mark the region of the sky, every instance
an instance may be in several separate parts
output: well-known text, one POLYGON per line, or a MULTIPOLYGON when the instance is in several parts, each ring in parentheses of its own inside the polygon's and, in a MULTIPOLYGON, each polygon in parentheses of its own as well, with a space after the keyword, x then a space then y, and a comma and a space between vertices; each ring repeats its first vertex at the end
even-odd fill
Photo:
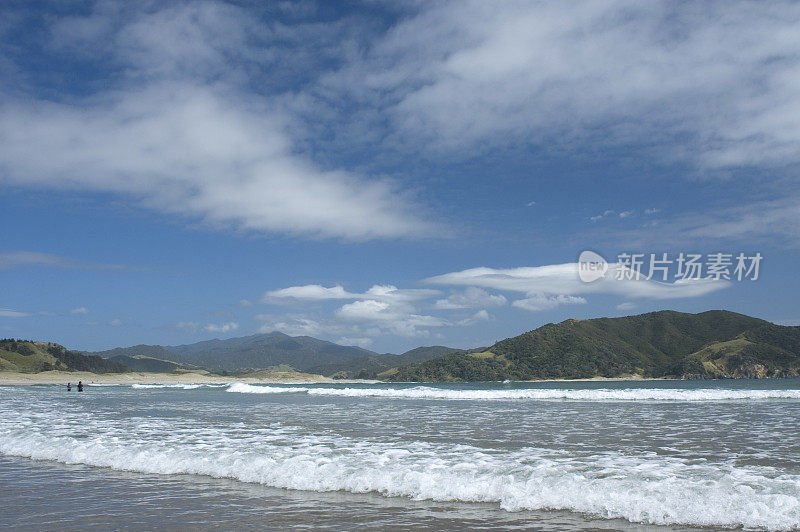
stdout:
POLYGON ((404 2, 109 2, 5 1, 0 4, 0 336, 53 341, 74 349, 97 350, 142 343, 170 345, 276 331, 397 353, 423 344, 474 348, 564 319, 623 316, 666 309, 688 312, 725 309, 788 325, 800 325, 800 179, 800 4, 793 2, 404 2), (585 279, 588 264, 603 266, 599 279, 585 279))

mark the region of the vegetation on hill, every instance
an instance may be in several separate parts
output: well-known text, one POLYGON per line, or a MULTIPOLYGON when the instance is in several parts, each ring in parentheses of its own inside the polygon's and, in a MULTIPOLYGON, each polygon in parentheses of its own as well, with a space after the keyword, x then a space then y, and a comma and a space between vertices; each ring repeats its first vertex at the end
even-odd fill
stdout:
POLYGON ((375 353, 355 346, 344 346, 306 336, 293 337, 277 332, 261 334, 223 340, 218 339, 179 346, 155 346, 141 345, 93 353, 104 357, 129 356, 147 356, 177 363, 203 367, 216 372, 238 372, 257 371, 283 364, 287 364, 301 371, 307 371, 322 364, 340 363, 375 353))
POLYGON ((342 362, 333 362, 309 368, 309 372, 340 378, 377 379, 379 374, 397 366, 438 358, 453 353, 460 353, 465 351, 444 346, 427 346, 416 348, 399 355, 391 354, 370 354, 342 362))
POLYGON ((107 359, 109 360, 124 365, 132 371, 141 372, 168 373, 174 373, 180 370, 189 369, 198 369, 194 366, 187 365, 143 355, 127 356, 129 355, 117 355, 107 359))
POLYGON ((28 373, 34 373, 53 370, 74 371, 84 371, 98 373, 119 373, 128 371, 127 367, 117 362, 108 360, 98 356, 88 356, 75 351, 71 351, 60 345, 54 343, 40 342, 12 339, 2 339, 0 343, 0 370, 28 373))
POLYGON ((627 376, 693 378, 800 377, 800 327, 783 327, 758 319, 726 311, 712 311, 696 314, 663 311, 627 317, 580 320, 567 320, 558 324, 548 324, 530 332, 498 342, 483 353, 459 353, 428 361, 398 367, 380 375, 385 379, 395 381, 437 381, 562 379, 627 376))

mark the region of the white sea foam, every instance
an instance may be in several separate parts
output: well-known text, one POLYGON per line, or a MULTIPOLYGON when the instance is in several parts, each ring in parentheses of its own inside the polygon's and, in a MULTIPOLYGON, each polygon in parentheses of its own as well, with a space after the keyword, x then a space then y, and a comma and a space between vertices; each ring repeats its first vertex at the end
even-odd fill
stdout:
POLYGON ((282 488, 318 491, 346 491, 425 500, 495 503, 507 510, 569 510, 609 518, 623 518, 633 522, 784 530, 800 527, 800 476, 763 468, 683 460, 649 453, 634 455, 615 452, 578 456, 546 449, 528 448, 514 451, 492 450, 449 443, 367 441, 338 436, 306 434, 297 429, 275 425, 263 428, 206 426, 192 421, 156 420, 95 419, 82 414, 31 412, 19 407, 3 409, 0 419, 0 453, 33 458, 157 474, 196 474, 228 478, 282 488))
POLYGON ((614 402, 623 401, 651 401, 700 402, 766 400, 800 400, 800 390, 782 390, 688 389, 631 388, 627 389, 518 389, 508 390, 448 389, 422 386, 399 388, 386 387, 344 388, 316 387, 289 387, 253 385, 242 383, 233 383, 227 387, 227 392, 259 394, 304 393, 309 395, 355 397, 380 397, 406 399, 473 400, 540 400, 545 401, 564 400, 614 402))
POLYGON ((188 383, 184 384, 180 383, 166 384, 143 384, 135 383, 131 385, 132 388, 141 389, 175 388, 184 389, 186 390, 195 389, 202 387, 207 387, 216 388, 226 386, 223 384, 218 385, 208 384, 198 384, 188 383))

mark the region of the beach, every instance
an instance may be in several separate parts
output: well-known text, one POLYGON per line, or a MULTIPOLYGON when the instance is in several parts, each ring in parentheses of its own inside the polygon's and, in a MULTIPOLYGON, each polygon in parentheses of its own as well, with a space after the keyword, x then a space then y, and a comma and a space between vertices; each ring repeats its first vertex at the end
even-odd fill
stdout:
MULTIPOLYGON (((9 385, 65 384, 69 382, 75 383, 79 381, 89 384, 180 384, 209 383, 214 384, 242 382, 252 384, 335 383, 378 383, 382 381, 367 379, 334 379, 320 375, 307 373, 283 371, 266 371, 230 376, 224 376, 203 371, 189 371, 178 373, 163 373, 141 372, 111 373, 106 374, 87 372, 49 371, 36 373, 6 372, 0 372, 0 386, 9 385)), ((645 378, 636 375, 610 378, 596 377, 581 379, 551 379, 531 381, 514 381, 531 383, 542 382, 617 382, 640 381, 659 381, 665 379, 645 378)))
POLYGON ((169 384, 220 383, 245 382, 250 383, 290 383, 313 382, 334 382, 332 379, 318 375, 295 372, 259 372, 254 374, 239 376, 223 376, 202 371, 177 373, 159 373, 139 372, 111 373, 103 374, 86 372, 47 371, 38 373, 0 372, 0 385, 65 384, 69 382, 74 384, 81 381, 87 384, 150 384, 165 383, 169 384))
POLYGON ((340 529, 401 528, 520 528, 544 530, 699 530, 703 527, 786 530, 800 528, 800 446, 795 430, 800 423, 800 379, 767 380, 402 384, 339 383, 97 383, 80 394, 57 385, 0 386, 0 477, 21 479, 13 488, 3 482, 0 525, 39 529, 108 528, 123 522, 145 529, 172 525, 200 530, 310 527, 340 529), (182 517, 165 508, 164 500, 172 500, 182 517))

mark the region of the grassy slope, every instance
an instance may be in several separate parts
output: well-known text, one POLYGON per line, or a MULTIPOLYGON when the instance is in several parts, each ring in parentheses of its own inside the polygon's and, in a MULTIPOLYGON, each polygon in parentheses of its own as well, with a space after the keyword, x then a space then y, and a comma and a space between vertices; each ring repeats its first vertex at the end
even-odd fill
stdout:
POLYGON ((70 351, 58 344, 43 342, 19 341, 8 339, 0 340, 0 369, 4 371, 11 371, 25 373, 34 373, 53 370, 74 371, 86 371, 98 373, 118 373, 127 371, 126 366, 95 356, 87 356, 77 352, 70 351))

